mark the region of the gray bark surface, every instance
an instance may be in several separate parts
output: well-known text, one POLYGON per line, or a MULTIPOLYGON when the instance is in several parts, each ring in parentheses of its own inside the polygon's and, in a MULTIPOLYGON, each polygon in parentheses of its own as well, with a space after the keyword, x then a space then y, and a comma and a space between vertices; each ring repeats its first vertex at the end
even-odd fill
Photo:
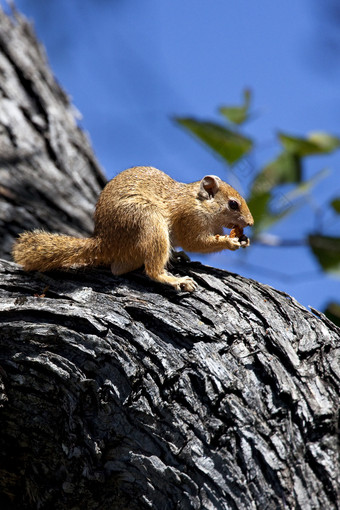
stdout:
POLYGON ((323 317, 317 318, 285 294, 242 277, 192 263, 174 268, 177 273, 192 275, 199 284, 199 290, 193 294, 177 294, 166 287, 149 281, 141 272, 117 279, 104 270, 24 274, 11 262, 0 264, 1 276, 1 360, 3 388, 1 420, 1 444, 4 490, 12 499, 13 508, 34 508, 34 504, 61 509, 75 508, 230 509, 337 508, 339 481, 338 418, 339 396, 339 330, 323 317))
POLYGON ((91 232, 94 203, 105 181, 82 131, 78 128, 69 101, 48 70, 43 52, 28 24, 19 16, 15 22, 0 11, 0 69, 3 79, 0 85, 0 147, 1 151, 0 214, 1 249, 0 276, 0 506, 4 509, 154 509, 158 510, 187 509, 257 510, 271 509, 337 509, 339 505, 339 422, 340 330, 319 312, 311 313, 286 294, 244 277, 191 262, 174 263, 172 272, 193 277, 200 286, 195 294, 179 293, 147 279, 141 271, 114 278, 107 269, 89 269, 44 273, 26 273, 8 260, 12 238, 24 229, 41 227, 53 231, 85 236, 91 232))

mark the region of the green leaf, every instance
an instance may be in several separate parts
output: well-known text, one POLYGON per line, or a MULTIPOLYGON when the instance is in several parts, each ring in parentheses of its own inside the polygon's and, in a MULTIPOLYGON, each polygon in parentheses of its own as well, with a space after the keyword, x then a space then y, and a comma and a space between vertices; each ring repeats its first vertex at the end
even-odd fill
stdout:
POLYGON ((252 140, 220 125, 212 122, 201 121, 191 118, 176 118, 175 120, 205 143, 215 152, 230 164, 234 163, 243 157, 246 153, 250 151, 253 145, 252 140))
POLYGON ((332 302, 330 302, 324 312, 327 317, 338 326, 340 327, 340 303, 332 302))
POLYGON ((266 222, 266 219, 269 213, 268 211, 269 207, 269 203, 271 196, 270 192, 263 192, 265 193, 255 195, 251 195, 247 201, 248 206, 251 212, 254 219, 254 228, 259 231, 259 227, 262 222, 266 222))
POLYGON ((310 134, 307 138, 298 137, 289 135, 283 133, 279 133, 279 138, 286 151, 290 152, 302 157, 318 154, 327 154, 334 151, 340 147, 340 138, 328 134, 323 132, 315 132, 310 134))
POLYGON ((284 133, 280 133, 279 138, 282 144, 286 151, 290 152, 302 157, 314 154, 318 154, 321 152, 318 146, 313 142, 306 139, 283 134, 284 133))
POLYGON ((297 209, 293 207, 286 207, 286 201, 282 203, 283 207, 278 212, 274 212, 271 207, 271 203, 273 198, 270 192, 264 192, 266 193, 251 195, 247 202, 248 206, 254 218, 254 226, 253 230, 255 238, 260 232, 268 229, 276 223, 281 220, 289 214, 290 214, 297 209))
POLYGON ((317 145, 322 149, 324 153, 330 153, 336 150, 340 147, 340 138, 328 134, 323 132, 311 132, 308 137, 309 140, 313 142, 317 145))
POLYGON ((271 190, 276 186, 280 184, 301 182, 301 158, 295 154, 284 151, 273 161, 264 167, 264 169, 258 174, 253 183, 252 189, 252 193, 257 194, 257 193, 261 194, 271 190))
POLYGON ((339 214, 340 214, 340 198, 338 198, 334 199, 331 203, 331 205, 335 211, 339 214))
POLYGON ((340 238, 336 237, 332 237, 319 235, 311 235, 308 239, 309 244, 313 252, 322 268, 327 272, 331 273, 335 275, 340 276, 340 238))
POLYGON ((250 104, 251 94, 250 90, 246 89, 244 92, 244 101, 243 105, 239 106, 224 106, 219 109, 220 113, 230 122, 234 124, 240 125, 244 123, 249 117, 249 108, 250 104))

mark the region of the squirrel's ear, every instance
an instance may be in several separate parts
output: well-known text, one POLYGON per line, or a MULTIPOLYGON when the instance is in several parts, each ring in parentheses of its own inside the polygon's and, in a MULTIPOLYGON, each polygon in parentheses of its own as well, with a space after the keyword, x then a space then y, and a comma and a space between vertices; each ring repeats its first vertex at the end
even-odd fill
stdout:
POLYGON ((203 198, 209 199, 214 197, 218 190, 220 185, 220 178, 214 175, 207 175, 201 180, 200 185, 199 196, 203 198))

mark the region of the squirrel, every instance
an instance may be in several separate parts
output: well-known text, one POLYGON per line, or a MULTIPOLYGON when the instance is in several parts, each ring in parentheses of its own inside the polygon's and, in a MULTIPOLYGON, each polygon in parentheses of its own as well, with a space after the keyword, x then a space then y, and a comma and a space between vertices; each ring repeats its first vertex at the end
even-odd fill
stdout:
POLYGON ((14 260, 26 270, 48 271, 54 269, 64 269, 76 265, 110 265, 113 275, 121 275, 144 266, 146 274, 153 280, 173 286, 177 290, 193 291, 198 286, 191 277, 174 277, 166 269, 173 247, 180 246, 184 251, 204 253, 217 252, 224 249, 234 250, 250 245, 249 239, 245 236, 241 238, 223 235, 223 227, 229 228, 238 227, 242 232, 244 227, 253 225, 253 217, 245 201, 235 189, 214 175, 207 175, 199 181, 187 184, 178 182, 163 172, 153 167, 138 166, 123 171, 106 184, 97 202, 94 219, 94 234, 88 238, 78 238, 66 235, 48 233, 41 230, 27 231, 19 235, 12 252, 14 260))

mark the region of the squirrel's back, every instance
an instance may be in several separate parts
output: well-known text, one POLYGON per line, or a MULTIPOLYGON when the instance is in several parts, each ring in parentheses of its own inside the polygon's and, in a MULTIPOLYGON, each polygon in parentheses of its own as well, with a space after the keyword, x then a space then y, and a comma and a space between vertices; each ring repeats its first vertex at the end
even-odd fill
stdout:
POLYGON ((178 209, 180 203, 188 204, 189 190, 190 185, 176 181, 163 172, 153 167, 134 167, 123 171, 107 183, 100 196, 96 207, 94 236, 109 238, 121 237, 122 242, 126 242, 124 231, 130 235, 136 235, 148 222, 150 215, 159 215, 168 220, 170 226, 173 209, 178 209))

